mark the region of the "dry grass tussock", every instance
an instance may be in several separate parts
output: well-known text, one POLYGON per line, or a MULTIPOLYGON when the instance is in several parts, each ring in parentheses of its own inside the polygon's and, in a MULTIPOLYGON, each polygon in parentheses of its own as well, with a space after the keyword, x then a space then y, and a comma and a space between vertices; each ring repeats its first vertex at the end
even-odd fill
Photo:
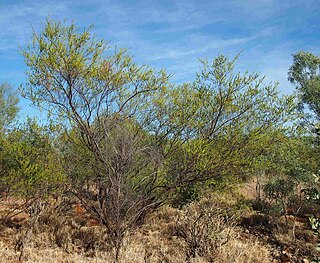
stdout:
MULTIPOLYGON (((268 249, 252 239, 244 240, 232 239, 222 246, 218 247, 213 253, 214 257, 213 260, 209 260, 204 257, 196 256, 193 258, 187 259, 183 244, 177 239, 173 240, 163 238, 159 232, 148 230, 150 232, 145 235, 143 233, 139 233, 126 240, 125 247, 121 254, 120 262, 134 262, 138 263, 153 262, 166 262, 170 263, 187 262, 196 262, 200 263, 213 262, 233 262, 237 263, 254 262, 271 262, 268 249)), ((59 247, 51 247, 47 248, 41 247, 36 247, 31 245, 25 248, 24 258, 24 262, 46 262, 50 263, 75 262, 113 262, 113 257, 110 251, 105 252, 97 250, 93 251, 89 254, 82 251, 70 253, 59 247)), ((0 241, 0 252, 1 262, 16 262, 20 254, 12 247, 0 241)))
MULTIPOLYGON (((253 237, 246 237, 236 225, 237 216, 232 211, 233 205, 227 197, 220 198, 211 196, 191 204, 180 210, 165 206, 161 208, 147 219, 144 225, 126 237, 119 261, 125 263, 166 262, 170 263, 187 262, 201 263, 210 262, 229 263, 272 262, 268 248, 260 243, 253 237)), ((112 249, 106 245, 108 239, 102 227, 84 225, 83 218, 64 218, 52 215, 44 216, 39 220, 39 224, 33 231, 24 249, 23 262, 44 262, 48 263, 73 262, 113 262, 114 257, 112 249)), ((24 229, 14 230, 8 227, 2 230, 0 240, 0 254, 1 262, 17 262, 20 253, 15 250, 16 242, 24 229)))

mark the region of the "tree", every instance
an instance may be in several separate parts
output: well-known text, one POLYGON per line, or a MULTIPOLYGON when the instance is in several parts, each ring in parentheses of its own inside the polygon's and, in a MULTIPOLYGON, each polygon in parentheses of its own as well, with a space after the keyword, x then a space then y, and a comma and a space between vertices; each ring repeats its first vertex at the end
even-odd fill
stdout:
POLYGON ((317 119, 320 120, 320 58, 309 52, 301 51, 293 55, 293 64, 290 68, 288 74, 288 78, 290 82, 296 85, 298 90, 300 94, 302 103, 306 104, 311 111, 315 114, 317 119))
MULTIPOLYGON (((306 120, 306 126, 311 132, 311 136, 309 136, 309 141, 311 141, 313 145, 312 149, 314 157, 309 160, 314 160, 317 164, 317 169, 309 171, 315 174, 319 171, 320 149, 320 57, 317 56, 309 52, 300 51, 293 55, 293 63, 288 72, 288 78, 291 83, 295 84, 300 96, 302 111, 307 105, 307 111, 304 112, 304 120, 306 120)), ((320 219, 313 217, 309 217, 313 229, 316 230, 320 219)), ((314 192, 316 196, 319 192, 315 183, 309 189, 309 195, 312 196, 314 192)))
POLYGON ((12 88, 8 83, 3 83, 1 84, 0 85, 0 117, 1 115, 0 124, 0 133, 2 134, 7 130, 8 130, 10 125, 12 124, 16 117, 19 110, 18 104, 19 100, 17 96, 13 93, 12 88))
POLYGON ((59 196, 60 191, 63 192, 63 185, 65 177, 59 159, 59 154, 53 146, 48 130, 38 125, 35 121, 28 119, 25 123, 20 125, 6 134, 6 138, 0 141, 0 179, 1 191, 5 191, 9 195, 15 197, 14 200, 21 200, 22 202, 14 202, 5 214, 2 219, 7 219, 23 212, 28 212, 29 216, 28 222, 22 230, 22 234, 17 241, 16 249, 20 251, 19 261, 21 261, 24 251, 24 245, 38 221, 40 216, 48 205, 53 194, 59 196))
POLYGON ((196 182, 222 178, 230 175, 238 179, 245 174, 253 157, 260 155, 263 148, 273 144, 273 135, 280 131, 284 132, 289 128, 288 121, 293 120, 295 104, 293 96, 280 97, 277 90, 277 85, 273 84, 265 85, 262 78, 257 74, 241 73, 234 70, 236 59, 230 60, 224 56, 219 56, 211 62, 204 60, 194 82, 169 89, 156 103, 157 107, 153 112, 152 121, 148 126, 150 133, 154 134, 166 160, 167 173, 173 186, 190 185, 196 182), (168 144, 163 144, 163 138, 167 138, 168 144))
POLYGON ((304 109, 304 105, 306 105, 309 111, 305 112, 306 119, 309 123, 311 125, 311 129, 317 137, 318 141, 320 137, 320 129, 319 125, 320 117, 320 58, 317 56, 309 52, 300 51, 293 55, 293 63, 289 70, 288 74, 288 78, 291 83, 295 84, 299 93, 301 102, 301 108, 304 109))
POLYGON ((57 190, 60 185, 64 180, 64 176, 58 158, 58 153, 53 147, 49 136, 45 128, 38 125, 34 120, 28 119, 26 123, 22 124, 10 132, 5 140, 1 140, 0 144, 1 150, 0 154, 1 172, 1 185, 10 195, 25 199, 25 208, 31 205, 34 200, 41 199, 57 190))
MULTIPOLYGON (((152 93, 162 89, 167 85, 168 77, 163 70, 158 73, 148 67, 139 67, 124 50, 115 51, 107 55, 108 48, 106 42, 97 40, 91 36, 89 30, 79 33, 74 25, 66 26, 59 22, 47 21, 44 30, 38 34, 34 32, 31 46, 21 52, 28 67, 28 82, 23 88, 24 96, 32 100, 35 105, 47 108, 51 116, 66 124, 69 143, 73 145, 69 150, 80 148, 82 153, 87 157, 93 171, 83 180, 74 169, 70 171, 77 182, 71 190, 81 201, 85 208, 105 226, 111 243, 115 248, 115 258, 118 259, 122 241, 127 230, 137 225, 150 210, 156 207, 161 203, 156 197, 155 182, 160 169, 156 154, 151 146, 145 145, 148 140, 139 124, 144 122, 145 117, 142 113, 150 102, 152 93), (136 122, 129 121, 135 115, 136 122), (70 137, 70 131, 75 135, 70 137)), ((67 159, 67 163, 72 163, 74 159, 67 159)))
POLYGON ((178 188, 198 182, 205 182, 214 178, 226 176, 232 170, 234 175, 249 163, 242 160, 243 155, 249 160, 246 151, 253 148, 255 143, 260 140, 262 135, 276 125, 282 128, 293 108, 293 97, 279 98, 276 85, 263 85, 263 79, 255 74, 242 74, 234 72, 235 60, 230 61, 221 55, 210 63, 205 60, 195 82, 177 86, 169 83, 169 76, 163 71, 157 72, 146 66, 138 66, 124 50, 110 52, 105 41, 97 41, 87 29, 80 33, 73 24, 67 26, 59 22, 47 21, 43 31, 39 33, 34 32, 31 45, 21 52, 28 67, 28 80, 23 89, 24 96, 30 99, 37 106, 48 109, 49 117, 53 117, 65 124, 66 129, 60 144, 65 166, 70 179, 70 189, 79 199, 87 211, 104 225, 111 243, 115 249, 115 257, 118 261, 122 241, 127 232, 143 222, 145 216, 169 199, 178 188))
POLYGON ((19 109, 17 105, 18 104, 18 100, 17 96, 13 93, 12 88, 8 83, 2 83, 0 86, 0 117, 1 115, 0 122, 0 173, 1 187, 0 192, 3 193, 3 191, 7 190, 8 186, 6 181, 3 181, 4 177, 7 177, 9 172, 11 163, 10 156, 6 155, 5 152, 8 136, 13 123, 16 118, 19 109))

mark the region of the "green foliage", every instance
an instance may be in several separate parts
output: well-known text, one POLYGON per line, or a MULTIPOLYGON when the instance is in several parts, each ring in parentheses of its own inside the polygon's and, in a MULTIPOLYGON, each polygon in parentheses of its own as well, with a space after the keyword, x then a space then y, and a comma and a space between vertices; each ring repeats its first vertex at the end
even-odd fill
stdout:
POLYGON ((288 197, 292 192, 293 194, 294 186, 293 181, 289 180, 282 179, 278 179, 278 180, 271 181, 267 183, 264 187, 265 193, 266 191, 267 196, 273 199, 279 199, 288 198, 288 197))
POLYGON ((270 203, 271 207, 275 209, 280 206, 282 214, 286 215, 288 208, 292 209, 294 213, 297 213, 306 202, 305 197, 301 189, 307 189, 312 182, 312 173, 317 167, 317 163, 312 154, 312 146, 304 137, 294 133, 289 133, 286 135, 279 133, 274 137, 275 143, 263 151, 261 155, 255 158, 253 172, 256 173, 256 177, 258 194, 258 201, 266 201, 270 203), (261 200, 264 196, 268 200, 261 200))
POLYGON ((311 226, 314 231, 316 235, 320 235, 320 220, 312 216, 308 219, 310 219, 310 222, 311 226))
POLYGON ((318 174, 313 174, 314 178, 314 179, 313 183, 309 189, 307 189, 307 198, 311 201, 319 205, 320 205, 320 177, 319 172, 318 170, 318 174))
MULTIPOLYGON (((313 216, 310 216, 309 219, 311 227, 314 232, 314 234, 318 236, 319 238, 320 236, 320 219, 313 216)), ((318 257, 314 257, 316 258, 313 258, 312 262, 315 263, 316 263, 320 262, 320 258, 318 257)), ((318 242, 316 250, 320 251, 320 242, 319 244, 318 242)))
POLYGON ((61 155, 61 159, 64 170, 68 178, 69 183, 75 186, 83 184, 89 180, 90 178, 94 177, 94 167, 95 163, 92 154, 87 148, 81 147, 81 137, 74 129, 68 133, 64 132, 57 138, 57 147, 61 155))
MULTIPOLYGON (((319 182, 320 176, 318 171, 318 174, 314 174, 314 185, 310 188, 308 189, 307 196, 311 201, 318 205, 320 205, 320 180, 319 182)), ((314 232, 314 234, 320 237, 320 219, 313 215, 310 215, 309 217, 310 225, 314 232)), ((320 262, 320 258, 319 257, 315 257, 312 262, 320 262)), ((317 250, 320 251, 320 243, 318 242, 317 246, 317 250)))
POLYGON ((2 150, 0 156, 0 162, 3 167, 1 177, 2 186, 6 186, 6 191, 9 191, 13 195, 22 196, 27 198, 34 197, 38 195, 45 195, 55 190, 63 180, 63 173, 59 164, 57 152, 53 149, 48 137, 43 128, 38 126, 34 121, 29 120, 21 127, 16 129, 9 134, 7 139, 1 141, 1 146, 2 150))
POLYGON ((69 25, 59 22, 47 20, 42 33, 33 32, 32 43, 26 49, 21 51, 28 68, 27 74, 28 78, 27 84, 21 87, 23 95, 32 101, 36 106, 45 108, 56 117, 61 117, 60 122, 64 120, 77 125, 81 129, 85 129, 85 123, 92 124, 102 114, 110 115, 114 113, 125 112, 131 115, 137 107, 141 108, 148 99, 148 93, 163 86, 168 77, 163 70, 157 74, 151 69, 145 66, 140 67, 132 61, 132 57, 123 49, 111 51, 106 41, 99 41, 90 32, 90 28, 80 33, 73 23, 69 25))
POLYGON ((4 83, 0 84, 0 117, 1 115, 0 122, 0 130, 1 134, 8 130, 15 119, 19 110, 18 103, 19 100, 17 96, 13 93, 12 88, 8 83, 4 83))
MULTIPOLYGON (((220 55, 212 61, 202 60, 200 69, 194 82, 177 85, 170 84, 168 75, 163 71, 157 72, 146 66, 138 66, 124 49, 111 51, 106 41, 99 41, 87 30, 80 32, 75 26, 48 20, 40 33, 34 32, 31 44, 21 52, 27 65, 27 84, 21 87, 24 96, 32 101, 36 106, 48 109, 50 120, 54 119, 66 128, 58 137, 60 155, 56 155, 55 149, 46 144, 41 144, 46 137, 36 137, 35 141, 28 137, 18 141, 15 151, 18 160, 22 154, 29 156, 23 163, 17 162, 15 173, 26 189, 32 188, 45 182, 52 183, 48 178, 55 178, 52 174, 58 174, 51 165, 61 159, 64 170, 68 177, 69 189, 80 199, 86 210, 105 226, 111 242, 115 249, 117 258, 125 233, 140 224, 148 213, 174 196, 182 203, 197 197, 201 189, 215 185, 219 182, 236 182, 245 180, 251 170, 255 169, 255 158, 265 157, 264 152, 271 152, 276 142, 274 135, 286 137, 295 114, 295 96, 279 96, 277 84, 264 84, 264 79, 255 74, 235 72, 236 58, 232 60, 220 55), (36 147, 30 142, 41 143, 36 147)), ((275 188, 273 192, 281 193, 288 190, 275 188)))
POLYGON ((274 137, 275 133, 285 133, 289 127, 288 123, 295 115, 295 102, 293 96, 279 97, 276 84, 263 85, 263 79, 256 74, 242 74, 234 71, 236 59, 230 61, 225 56, 220 56, 211 62, 203 61, 195 82, 170 88, 156 103, 156 107, 153 113, 153 121, 149 123, 148 130, 154 135, 158 142, 163 142, 162 138, 167 138, 167 144, 161 145, 166 157, 166 166, 170 184, 191 185, 197 181, 210 181, 210 185, 215 183, 211 179, 224 178, 228 176, 245 179, 252 164, 253 157, 260 156, 263 149, 275 144, 274 137))
POLYGON ((301 51, 293 55, 293 64, 289 70, 288 74, 288 78, 291 83, 295 84, 300 95, 301 107, 303 110, 307 105, 307 111, 305 111, 305 117, 306 127, 310 128, 311 131, 314 135, 314 142, 317 147, 316 152, 319 160, 320 130, 319 122, 320 120, 320 57, 308 52, 301 51))
POLYGON ((289 70, 288 77, 292 83, 297 85, 297 88, 301 96, 301 101, 308 105, 309 109, 315 114, 318 120, 320 119, 320 65, 320 58, 309 52, 301 51, 293 55, 293 64, 289 70))
POLYGON ((111 52, 105 41, 99 41, 90 33, 90 29, 79 33, 74 24, 68 25, 58 22, 48 20, 42 32, 38 33, 34 32, 31 45, 21 52, 25 59, 28 69, 28 80, 26 85, 22 87, 23 95, 32 100, 35 105, 49 110, 49 117, 53 117, 61 123, 66 123, 67 149, 63 149, 65 165, 71 180, 77 182, 70 185, 71 190, 81 201, 89 212, 99 220, 106 228, 118 255, 122 240, 126 230, 136 225, 146 213, 160 203, 156 194, 158 190, 157 185, 161 180, 158 156, 152 145, 147 144, 149 140, 143 130, 142 124, 148 121, 148 113, 143 113, 149 109, 153 93, 162 91, 166 87, 168 78, 164 71, 156 72, 148 67, 135 64, 125 50, 115 50, 111 52), (86 163, 88 168, 82 169, 86 163))

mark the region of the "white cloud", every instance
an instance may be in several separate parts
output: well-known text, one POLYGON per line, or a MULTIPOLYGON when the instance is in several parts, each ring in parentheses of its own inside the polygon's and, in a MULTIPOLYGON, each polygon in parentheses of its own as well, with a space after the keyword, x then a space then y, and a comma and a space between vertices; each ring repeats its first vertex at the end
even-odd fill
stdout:
POLYGON ((46 2, 48 3, 43 3, 36 1, 25 1, 19 4, 5 4, 0 5, 1 12, 0 15, 0 24, 2 25, 0 33, 0 50, 10 50, 14 49, 17 50, 19 44, 23 45, 27 43, 30 37, 32 30, 32 26, 39 26, 44 20, 48 15, 54 16, 66 14, 67 10, 66 5, 62 2, 54 3, 46 2))
MULTIPOLYGON (((160 1, 140 1, 130 2, 111 0, 95 0, 89 1, 61 0, 41 2, 34 0, 26 0, 16 4, 0 4, 0 59, 7 61, 15 59, 22 61, 21 57, 17 54, 18 44, 24 45, 30 41, 32 24, 37 31, 48 14, 53 18, 73 20, 80 27, 87 26, 91 24, 95 25, 94 32, 101 38, 111 41, 111 45, 116 45, 120 47, 128 47, 130 52, 136 57, 139 62, 150 64, 157 67, 167 67, 169 73, 175 73, 175 80, 179 81, 189 79, 193 77, 198 65, 197 57, 211 57, 221 53, 234 55, 244 49, 239 61, 247 69, 252 70, 256 69, 266 75, 271 80, 279 80, 285 84, 287 68, 291 61, 291 54, 297 46, 305 48, 308 43, 301 40, 303 46, 299 44, 297 39, 286 40, 286 24, 281 25, 273 24, 273 20, 287 10, 299 7, 314 8, 317 4, 316 0, 309 0, 314 4, 304 4, 303 0, 291 1, 263 0, 200 1, 170 1, 170 5, 165 5, 160 1), (235 33, 231 35, 232 28, 236 28, 235 33), (220 29, 220 24, 225 27, 220 29)), ((0 69, 0 81, 6 75, 0 69)), ((314 48, 318 43, 313 43, 310 48, 314 48)), ((305 22, 305 17, 299 17, 305 22)), ((311 29, 316 32, 317 27, 311 29)))

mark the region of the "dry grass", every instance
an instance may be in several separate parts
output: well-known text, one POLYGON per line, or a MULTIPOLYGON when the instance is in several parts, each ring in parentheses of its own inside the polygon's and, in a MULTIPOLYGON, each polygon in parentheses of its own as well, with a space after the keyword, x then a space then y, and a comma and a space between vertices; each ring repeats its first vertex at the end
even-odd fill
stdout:
POLYGON ((236 238, 231 240, 226 244, 218 248, 215 252, 215 262, 228 262, 233 263, 231 262, 240 263, 264 263, 273 262, 271 257, 270 252, 267 247, 258 242, 257 240, 251 239, 243 241, 236 238))
MULTIPOLYGON (((177 263, 181 262, 200 263, 212 262, 229 263, 272 262, 268 248, 259 243, 255 238, 243 236, 241 230, 226 220, 226 214, 236 204, 231 202, 231 198, 212 196, 203 199, 180 210, 165 206, 148 218, 143 226, 131 233, 127 234, 120 257, 120 263, 149 263, 158 262, 177 263), (190 239, 179 235, 179 228, 184 227, 189 234, 195 229, 200 234, 195 241, 196 247, 195 253, 190 255, 190 239), (199 224, 194 224, 194 220, 201 215, 201 210, 211 215, 202 217, 199 224), (214 235, 210 232, 214 230, 214 235)), ((23 257, 23 262, 43 262, 50 263, 75 262, 79 263, 90 262, 113 262, 114 257, 112 249, 106 245, 108 240, 101 226, 88 226, 80 217, 64 217, 60 215, 51 213, 50 215, 44 215, 40 218, 39 223, 33 230, 28 242, 26 242, 23 257)), ((18 262, 19 254, 14 248, 17 240, 23 231, 24 227, 18 230, 8 226, 2 226, 0 234, 0 262, 18 262)))
MULTIPOLYGON (((140 243, 140 238, 135 236, 127 243, 121 254, 120 262, 127 263, 165 262, 172 263, 186 262, 186 255, 181 247, 171 247, 169 242, 159 239, 157 235, 148 236, 146 243, 140 243)), ((249 240, 245 241, 235 240, 230 241, 223 246, 219 247, 214 253, 214 257, 213 261, 209 261, 204 258, 197 256, 188 262, 206 263, 208 262, 245 263, 264 263, 271 262, 269 251, 263 246, 256 241, 249 240)), ((112 254, 109 252, 94 251, 90 254, 82 252, 77 252, 69 253, 60 248, 42 248, 29 246, 25 249, 24 262, 54 263, 73 262, 83 263, 88 262, 113 262, 112 254)), ((1 262, 17 262, 18 254, 13 248, 8 246, 0 241, 0 254, 1 262)))

